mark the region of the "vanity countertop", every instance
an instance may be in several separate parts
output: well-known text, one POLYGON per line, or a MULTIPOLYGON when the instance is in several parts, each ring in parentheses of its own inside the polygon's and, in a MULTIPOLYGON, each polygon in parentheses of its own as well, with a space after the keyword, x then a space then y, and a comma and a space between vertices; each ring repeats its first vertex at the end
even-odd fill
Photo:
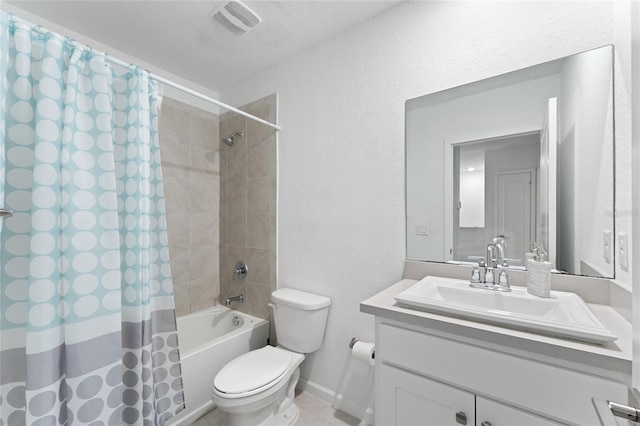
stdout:
POLYGON ((632 354, 632 326, 618 312, 608 305, 588 303, 589 307, 598 319, 612 332, 618 337, 616 341, 601 345, 542 335, 464 319, 402 307, 396 303, 394 297, 419 281, 410 279, 404 279, 360 303, 360 311, 386 319, 404 323, 410 326, 426 328, 433 333, 476 345, 535 359, 557 365, 609 376, 617 376, 623 380, 630 379, 632 354))

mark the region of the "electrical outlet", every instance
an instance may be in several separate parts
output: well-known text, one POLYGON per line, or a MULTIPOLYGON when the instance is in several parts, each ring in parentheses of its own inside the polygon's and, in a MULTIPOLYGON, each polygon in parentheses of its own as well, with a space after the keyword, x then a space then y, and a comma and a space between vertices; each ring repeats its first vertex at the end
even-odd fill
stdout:
POLYGON ((617 248, 617 255, 619 260, 619 264, 623 270, 628 271, 628 264, 629 258, 628 251, 629 247, 628 246, 628 233, 618 233, 617 248))
POLYGON ((606 263, 611 263, 611 251, 612 235, 611 231, 605 230, 603 234, 603 256, 606 263))

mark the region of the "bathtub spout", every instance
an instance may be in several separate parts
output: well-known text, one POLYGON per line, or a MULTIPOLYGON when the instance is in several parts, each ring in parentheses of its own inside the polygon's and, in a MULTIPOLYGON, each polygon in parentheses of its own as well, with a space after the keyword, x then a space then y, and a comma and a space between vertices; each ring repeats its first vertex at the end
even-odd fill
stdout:
POLYGON ((244 294, 240 294, 240 295, 232 297, 228 297, 225 302, 225 306, 227 306, 227 307, 231 305, 231 302, 237 302, 235 301, 244 302, 245 297, 244 294))

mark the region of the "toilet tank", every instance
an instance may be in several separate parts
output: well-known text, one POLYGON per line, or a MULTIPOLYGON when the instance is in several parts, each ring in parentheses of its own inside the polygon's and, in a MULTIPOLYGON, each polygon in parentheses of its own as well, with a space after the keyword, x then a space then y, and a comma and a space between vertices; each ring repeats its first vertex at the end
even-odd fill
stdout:
POLYGON ((271 296, 272 302, 275 306, 273 310, 277 341, 278 345, 299 353, 310 353, 319 349, 322 344, 331 298, 288 288, 282 288, 273 292, 271 296))

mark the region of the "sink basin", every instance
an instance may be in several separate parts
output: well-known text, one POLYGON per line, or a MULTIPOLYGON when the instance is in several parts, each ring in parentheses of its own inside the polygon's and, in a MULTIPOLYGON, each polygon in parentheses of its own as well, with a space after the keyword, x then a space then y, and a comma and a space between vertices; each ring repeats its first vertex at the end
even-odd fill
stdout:
POLYGON ((512 292, 501 292, 475 288, 471 288, 468 281, 432 276, 428 276, 394 298, 402 306, 485 322, 494 323, 507 327, 521 329, 531 332, 597 343, 605 343, 618 339, 595 316, 581 298, 575 293, 551 291, 551 298, 542 298, 529 294, 524 287, 512 287, 512 292))

